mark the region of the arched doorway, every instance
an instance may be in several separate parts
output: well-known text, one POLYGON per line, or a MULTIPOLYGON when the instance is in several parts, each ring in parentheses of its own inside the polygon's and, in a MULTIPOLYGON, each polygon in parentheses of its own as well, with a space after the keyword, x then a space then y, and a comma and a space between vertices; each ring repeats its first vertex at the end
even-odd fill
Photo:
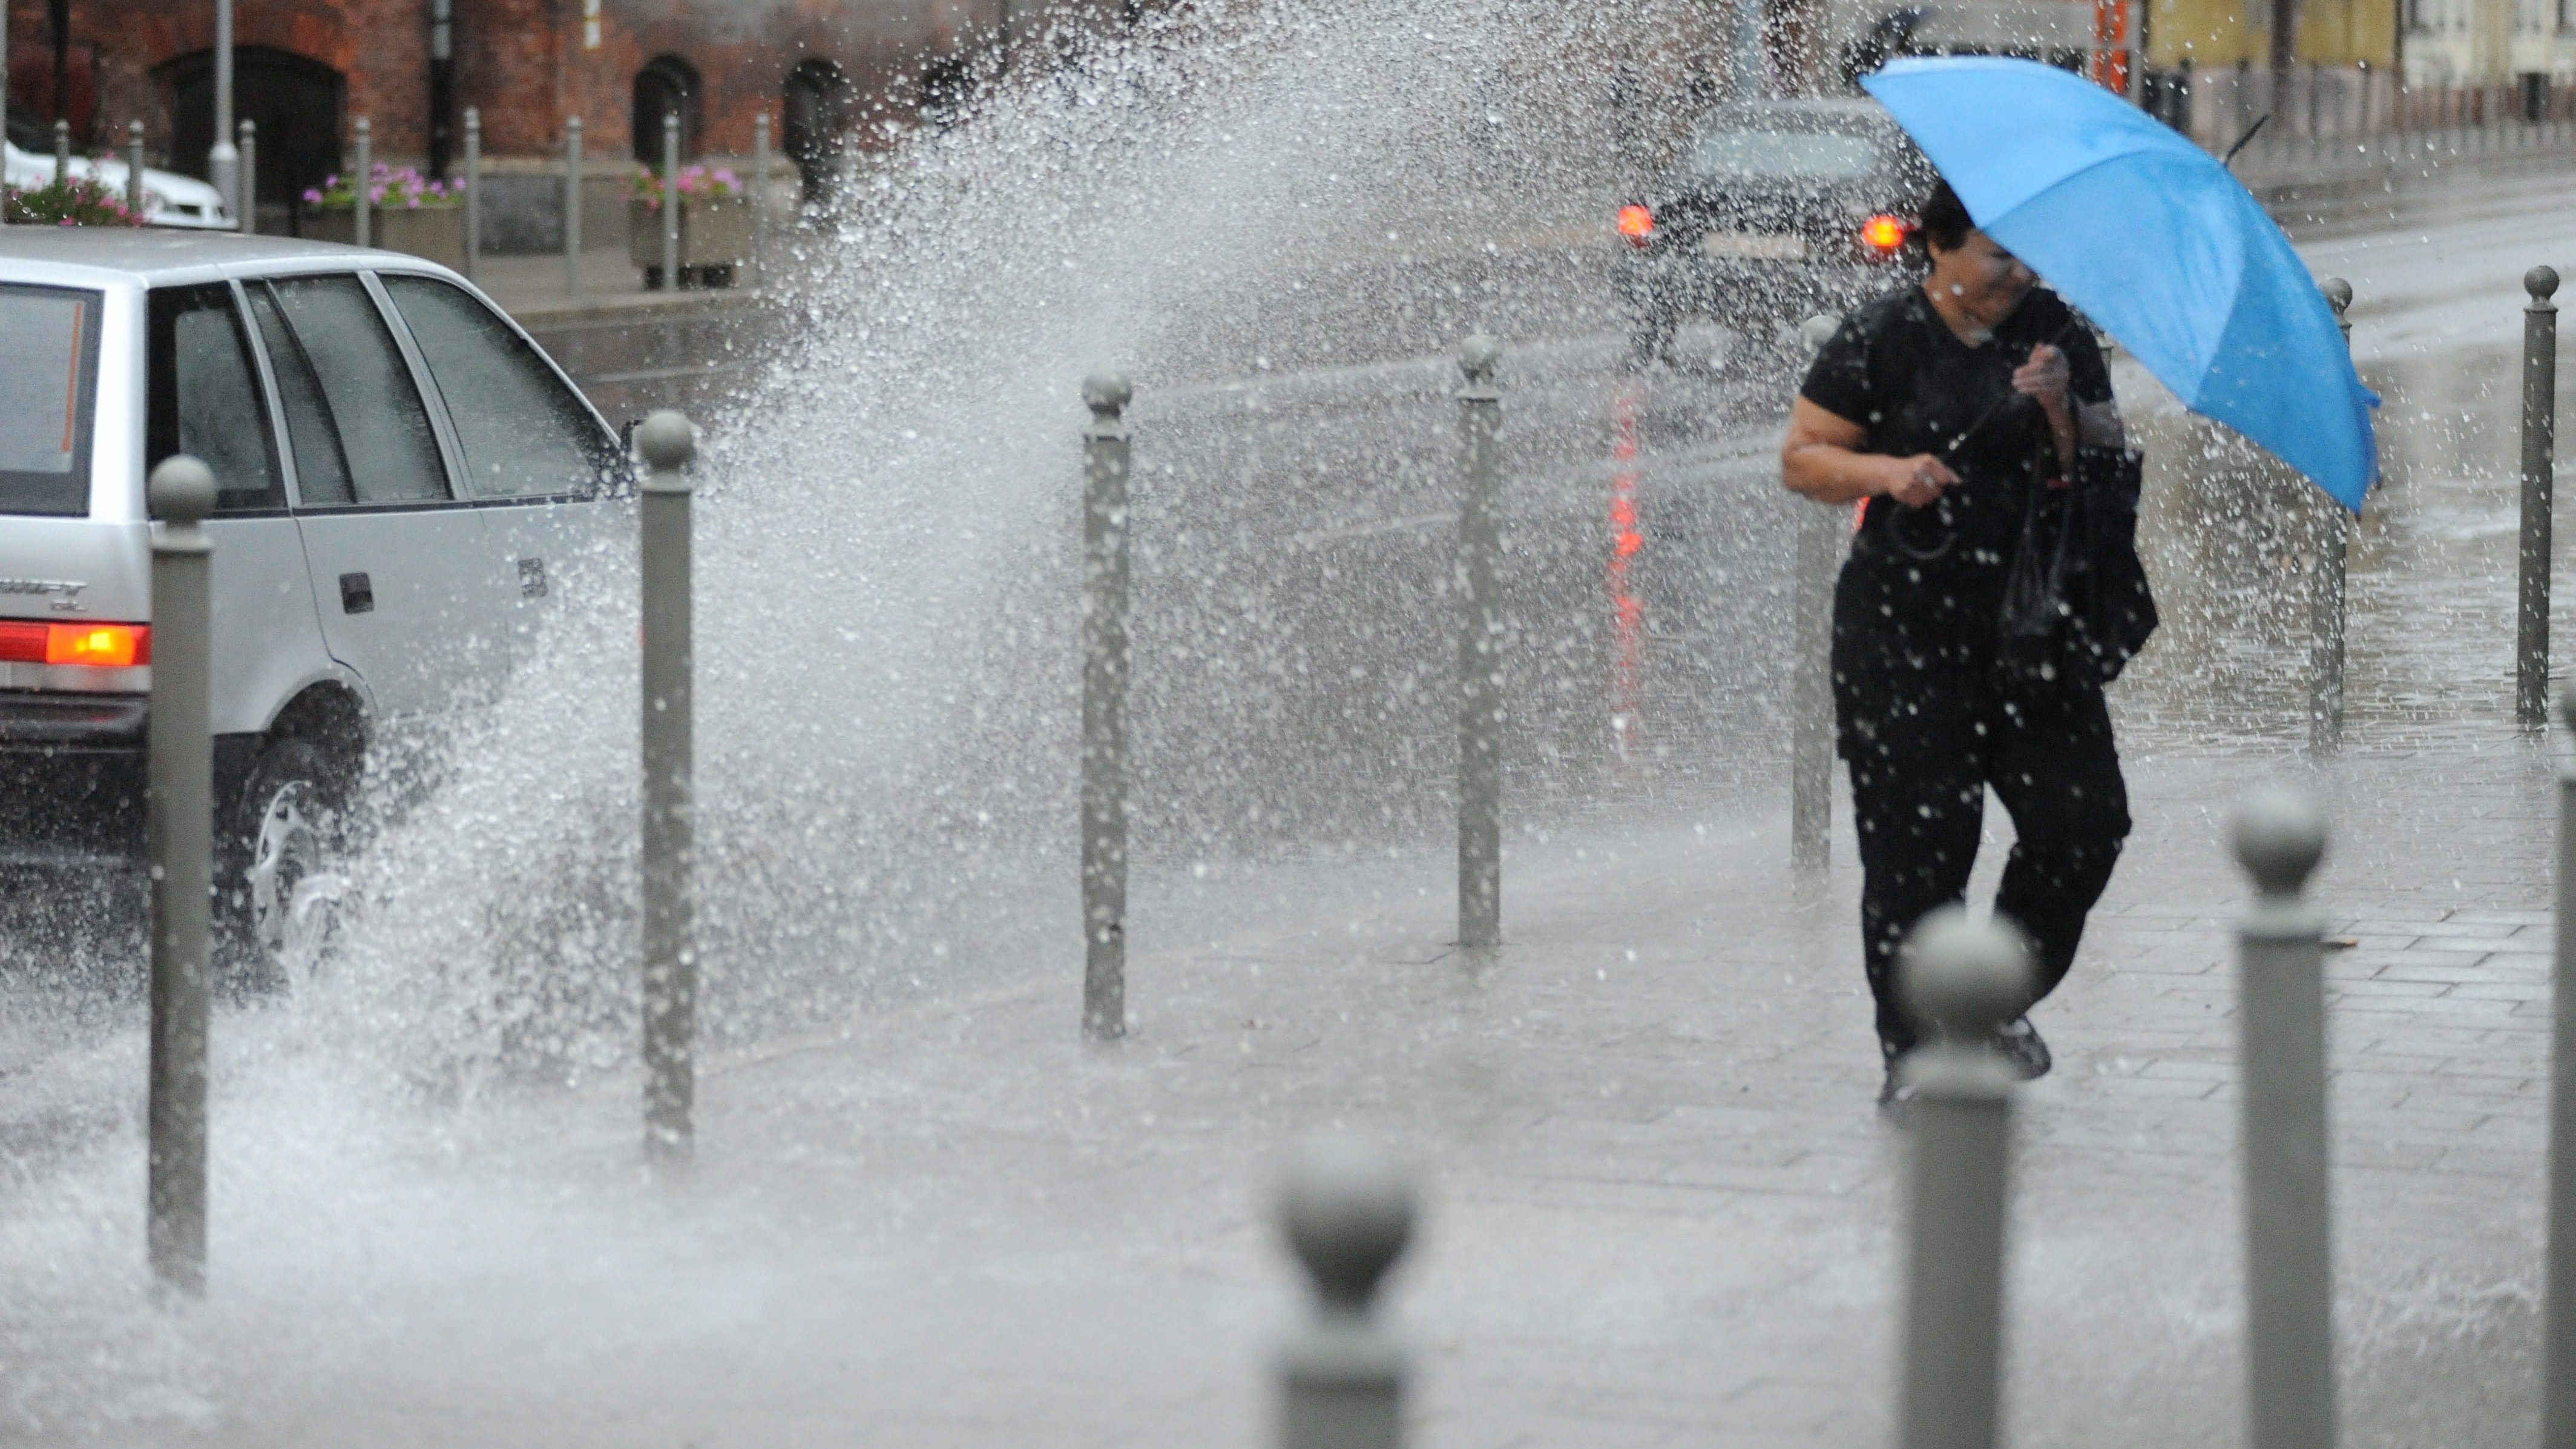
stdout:
POLYGON ((782 149, 799 170, 803 198, 809 202, 827 197, 831 188, 834 157, 849 131, 854 88, 842 68, 830 60, 815 58, 799 62, 787 75, 782 96, 782 149))
MULTIPOLYGON (((235 117, 255 123, 257 138, 255 191, 258 201, 286 206, 340 169, 346 84, 333 67, 286 50, 244 45, 235 50, 235 117)), ((173 169, 204 178, 213 141, 213 52, 200 51, 174 58, 156 70, 156 77, 171 102, 173 169)))
POLYGON ((702 124, 702 89, 697 69, 679 56, 667 54, 653 58, 637 73, 633 85, 632 132, 635 160, 657 170, 663 161, 664 116, 677 112, 680 119, 680 155, 684 162, 697 156, 702 124))

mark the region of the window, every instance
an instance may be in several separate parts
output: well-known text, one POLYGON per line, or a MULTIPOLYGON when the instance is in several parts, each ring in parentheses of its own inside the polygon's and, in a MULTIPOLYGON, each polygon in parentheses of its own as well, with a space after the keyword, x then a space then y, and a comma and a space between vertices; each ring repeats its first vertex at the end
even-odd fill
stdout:
POLYGON ((516 332, 464 290, 434 278, 387 275, 382 278, 429 368, 463 452, 468 494, 485 498, 588 494, 595 491, 615 449, 585 406, 516 332))
MULTIPOLYGON (((374 303, 357 276, 336 276, 282 279, 269 285, 278 311, 314 377, 348 483, 348 500, 361 505, 443 501, 451 496, 429 420, 405 362, 374 303)), ((319 496, 308 487, 303 501, 308 504, 343 501, 319 496)))
POLYGON ((83 514, 88 510, 88 460, 94 403, 100 293, 22 286, 0 286, 0 351, 11 363, 0 371, 0 513, 83 514))
POLYGON ((176 453, 189 453, 204 462, 215 476, 218 512, 283 508, 284 498, 264 401, 256 379, 256 366, 228 284, 156 290, 150 294, 147 352, 150 388, 147 416, 147 468, 176 453))
POLYGON ((287 442, 294 462, 300 503, 311 505, 347 504, 354 501, 347 462, 327 401, 311 363, 265 284, 253 283, 246 288, 251 311, 266 349, 286 418, 287 442))
POLYGON ((684 162, 696 157, 701 130, 701 87, 696 69, 678 55, 655 56, 635 77, 632 89, 631 132, 636 161, 658 172, 664 160, 665 116, 676 114, 679 118, 680 157, 684 162))
POLYGON ((1704 176, 1741 180, 1800 180, 1822 182, 1860 179, 1870 174, 1876 162, 1875 149, 1866 137, 1832 132, 1746 131, 1711 130, 1698 137, 1691 154, 1691 167, 1704 176))

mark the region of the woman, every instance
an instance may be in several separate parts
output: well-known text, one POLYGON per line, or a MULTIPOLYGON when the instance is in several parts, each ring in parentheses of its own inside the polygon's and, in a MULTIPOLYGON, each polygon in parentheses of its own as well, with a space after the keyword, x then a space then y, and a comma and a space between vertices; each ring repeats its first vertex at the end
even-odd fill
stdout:
MULTIPOLYGON (((1900 941, 1925 913, 1965 896, 1990 785, 2013 818, 2017 835, 1994 906, 2023 929, 2037 949, 2036 1001, 2068 974, 2088 912, 2104 890, 2129 827, 2125 788, 2098 677, 2067 669, 2044 681, 1997 667, 1998 616, 2035 487, 2115 489, 2098 462, 2122 446, 2107 370, 2089 330, 2015 258, 1978 230, 1946 182, 1922 206, 1916 237, 1930 251, 1929 277, 1857 308, 1819 354, 1797 397, 1781 458, 1786 487, 1822 504, 1866 503, 1836 589, 1832 649, 1838 752, 1848 764, 1864 875, 1863 952, 1887 1074, 1881 1106, 1905 1096, 1897 1062, 1916 1043, 1915 1025, 1895 995, 1892 971, 1900 941)), ((2002 1030, 1998 1045, 2026 1079, 2050 1069, 2048 1048, 2024 1015, 2002 1030)), ((2133 510, 2135 493, 2108 502, 2133 510)))

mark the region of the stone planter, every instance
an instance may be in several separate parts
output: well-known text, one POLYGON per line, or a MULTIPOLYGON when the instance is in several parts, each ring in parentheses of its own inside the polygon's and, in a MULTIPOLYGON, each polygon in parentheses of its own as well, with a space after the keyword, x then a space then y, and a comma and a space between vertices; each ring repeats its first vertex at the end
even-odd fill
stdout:
MULTIPOLYGON (((372 246, 418 256, 462 272, 465 264, 465 209, 461 206, 374 209, 370 216, 372 246)), ((302 232, 307 239, 347 243, 355 240, 355 214, 353 209, 330 209, 304 212, 302 232)))
MULTIPOLYGON (((681 285, 730 286, 738 269, 751 260, 752 216, 748 197, 684 198, 680 210, 681 285)), ((630 261, 645 272, 648 287, 662 286, 662 218, 659 211, 638 198, 630 202, 630 261)))

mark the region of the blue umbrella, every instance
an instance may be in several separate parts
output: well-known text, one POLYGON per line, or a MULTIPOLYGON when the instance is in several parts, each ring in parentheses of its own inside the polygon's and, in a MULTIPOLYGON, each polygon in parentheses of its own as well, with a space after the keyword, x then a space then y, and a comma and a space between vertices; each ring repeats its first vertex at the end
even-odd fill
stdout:
POLYGON ((2216 158, 2110 92, 2069 72, 2030 61, 1995 57, 1944 57, 1899 60, 1863 80, 1949 181, 1979 227, 2114 337, 2185 404, 2265 447, 2355 512, 2379 471, 2370 410, 2378 401, 2359 381, 2331 310, 2283 233, 2216 158))

